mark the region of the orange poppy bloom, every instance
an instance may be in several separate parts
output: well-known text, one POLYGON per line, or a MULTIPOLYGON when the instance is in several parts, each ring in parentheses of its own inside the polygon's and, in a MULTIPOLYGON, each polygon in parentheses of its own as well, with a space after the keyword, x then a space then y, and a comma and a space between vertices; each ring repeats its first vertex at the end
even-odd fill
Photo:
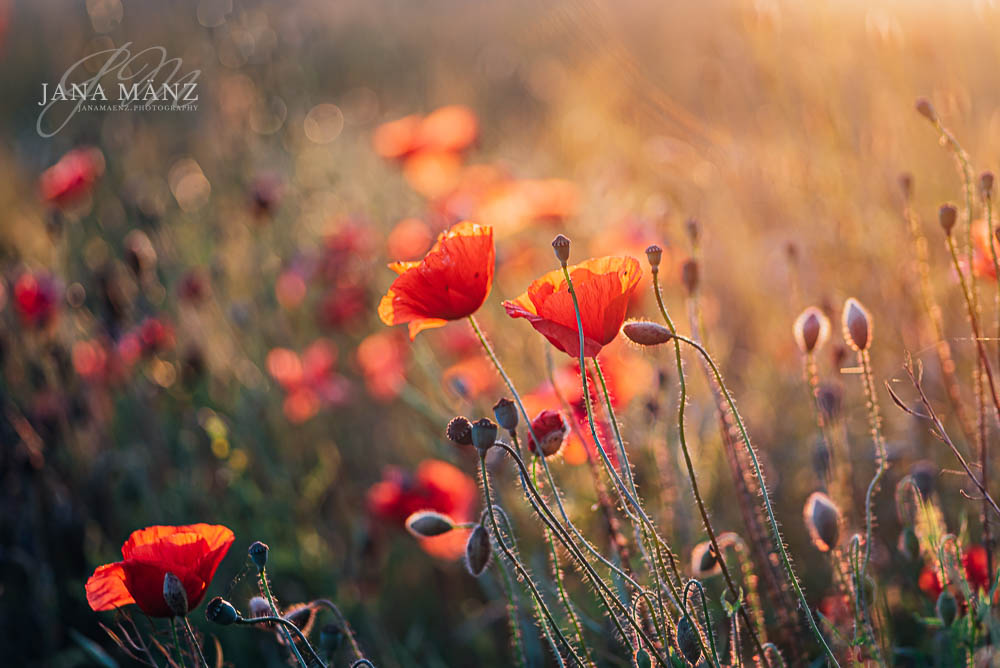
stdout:
POLYGON ((441 234, 429 253, 421 261, 392 263, 388 266, 399 274, 379 304, 378 314, 385 325, 408 323, 411 341, 421 330, 444 326, 448 321, 460 319, 474 314, 484 302, 490 291, 494 274, 495 254, 492 228, 465 221, 457 224, 441 234))
MULTIPOLYGON (((628 304, 641 276, 641 270, 637 259, 627 256, 594 258, 568 268, 578 298, 584 337, 584 355, 594 357, 616 337, 625 319, 628 304)), ((574 305, 561 269, 550 272, 532 283, 526 292, 513 301, 505 301, 503 305, 510 317, 527 319, 534 328, 551 342, 555 347, 573 357, 579 356, 579 336, 574 305)))
POLYGON ((203 598, 218 566, 234 540, 234 533, 226 527, 218 525, 197 524, 181 526, 153 526, 133 532, 122 548, 123 561, 104 565, 97 568, 86 584, 87 601, 94 611, 109 610, 136 603, 144 613, 152 617, 174 617, 164 599, 164 576, 171 572, 180 579, 186 591, 189 609, 195 609, 203 598))

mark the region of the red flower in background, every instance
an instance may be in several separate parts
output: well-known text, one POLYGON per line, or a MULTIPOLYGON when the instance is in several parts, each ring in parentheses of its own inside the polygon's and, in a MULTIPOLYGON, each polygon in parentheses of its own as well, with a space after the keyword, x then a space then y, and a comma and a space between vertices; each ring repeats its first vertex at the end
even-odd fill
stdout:
POLYGON ((472 145, 478 136, 478 121, 473 111, 467 107, 459 105, 451 105, 437 109, 425 117, 412 115, 380 125, 374 133, 373 141, 376 152, 385 159, 405 159, 420 152, 460 152, 472 145))
POLYGON ((398 332, 380 332, 366 337, 357 347, 356 358, 364 376, 367 389, 374 398, 385 401, 395 398, 406 383, 405 367, 409 349, 405 344, 405 340, 401 341, 398 332))
MULTIPOLYGON (((476 484, 468 475, 449 463, 439 460, 428 459, 421 462, 412 476, 395 467, 387 468, 383 474, 383 479, 372 486, 367 492, 367 504, 370 514, 382 521, 402 529, 409 515, 422 510, 431 510, 447 515, 457 522, 471 521, 477 490, 476 484)), ((434 556, 446 559, 454 559, 463 555, 469 531, 456 529, 440 536, 420 539, 421 548, 434 556)))
POLYGON ((442 233, 428 254, 420 262, 396 262, 388 266, 399 274, 380 303, 378 309, 379 316, 387 326, 408 323, 411 341, 421 330, 444 326, 449 321, 463 318, 474 314, 484 302, 492 286, 495 258, 492 228, 463 221, 442 233))
POLYGON ((286 392, 283 409, 287 418, 294 423, 301 423, 313 417, 323 405, 336 405, 346 401, 348 394, 348 382, 344 377, 336 373, 333 368, 337 357, 337 350, 333 343, 324 339, 317 339, 300 355, 292 350, 284 348, 273 348, 267 355, 266 364, 270 374, 286 392))
MULTIPOLYGON (((990 244, 990 235, 989 228, 986 222, 982 220, 976 220, 972 226, 973 250, 972 271, 975 276, 988 278, 996 280, 996 268, 993 262, 993 256, 990 244)), ((993 242, 1000 258, 1000 242, 994 238, 993 242)))
POLYGON ((39 180, 40 194, 43 200, 60 207, 71 205, 89 194, 93 187, 104 171, 104 157, 98 149, 91 147, 73 149, 64 155, 57 163, 43 172, 39 180))
MULTIPOLYGON (((986 552, 984 547, 980 545, 969 546, 963 553, 962 562, 965 576, 972 590, 977 591, 981 589, 988 591, 992 584, 987 567, 986 552)), ((937 600, 943 589, 937 567, 930 564, 924 568, 918 577, 918 586, 931 600, 937 600)))
MULTIPOLYGON (((579 302, 584 338, 584 355, 594 357, 616 337, 624 321, 628 303, 642 274, 638 261, 630 257, 605 257, 588 260, 568 268, 579 302)), ((550 272, 532 283, 526 292, 513 301, 505 301, 503 305, 511 318, 526 318, 531 325, 558 349, 574 357, 579 356, 579 333, 574 305, 561 269, 550 272)))
POLYGON ((561 413, 557 411, 547 409, 540 412, 531 422, 527 440, 529 450, 534 453, 540 451, 546 457, 556 454, 562 447, 568 432, 568 427, 561 413), (540 447, 536 444, 535 437, 537 436, 540 447))
POLYGON ((44 326, 53 321, 56 315, 59 298, 59 288, 57 282, 51 276, 24 272, 18 277, 13 287, 13 300, 14 306, 23 323, 29 326, 44 326))
POLYGON ((218 566, 234 540, 234 533, 224 526, 200 524, 181 526, 153 526, 133 532, 122 548, 123 561, 99 566, 86 583, 87 600, 94 611, 109 610, 136 603, 144 613, 153 617, 173 617, 164 599, 164 576, 171 572, 180 579, 186 591, 189 609, 195 609, 203 598, 218 566))

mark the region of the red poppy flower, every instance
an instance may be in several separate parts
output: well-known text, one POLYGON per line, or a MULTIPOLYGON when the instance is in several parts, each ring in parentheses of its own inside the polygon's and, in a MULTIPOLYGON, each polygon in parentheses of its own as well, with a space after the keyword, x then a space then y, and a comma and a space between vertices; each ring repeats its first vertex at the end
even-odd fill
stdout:
POLYGON ((57 163, 43 172, 39 180, 39 186, 42 199, 61 207, 75 203, 89 193, 104 169, 104 158, 97 148, 79 148, 66 153, 57 163))
POLYGON ((59 297, 59 288, 57 282, 52 277, 45 275, 36 275, 26 271, 18 277, 13 287, 13 302, 16 310, 24 323, 30 326, 45 326, 53 320, 56 314, 59 297))
POLYGON ((144 613, 153 617, 170 617, 174 614, 168 608, 163 596, 164 578, 169 571, 180 579, 186 591, 189 609, 195 609, 203 598, 218 566, 234 540, 234 533, 226 527, 217 525, 197 524, 181 526, 154 526, 133 532, 122 548, 123 561, 104 565, 97 568, 86 584, 87 601, 94 611, 109 610, 136 603, 144 613))
MULTIPOLYGON (((616 337, 624 321, 629 300, 641 276, 641 270, 637 260, 628 256, 594 258, 569 268, 579 303, 584 336, 584 354, 592 358, 616 337)), ((561 269, 550 272, 533 282, 526 292, 513 301, 504 301, 504 307, 511 318, 526 318, 536 330, 548 339, 555 347, 573 357, 579 356, 579 336, 573 300, 561 269)))
POLYGON ((408 323, 411 340, 424 329, 444 326, 448 321, 460 319, 473 314, 484 302, 490 291, 494 272, 495 254, 493 228, 469 222, 461 222, 442 233, 428 254, 420 262, 396 262, 388 266, 399 274, 379 304, 378 313, 383 322, 388 325, 408 323))
MULTIPOLYGON (((975 545, 968 548, 963 552, 962 559, 966 579, 974 592, 980 589, 988 590, 992 584, 987 568, 985 547, 979 545, 975 545)), ((921 572, 918 579, 918 586, 931 600, 936 600, 943 590, 937 567, 928 564, 921 572)))
POLYGON ((557 411, 546 409, 539 413, 532 421, 527 440, 529 450, 534 453, 540 450, 544 456, 549 457, 559 452, 565 440, 568 430, 567 425, 561 413, 557 411), (540 447, 536 445, 534 435, 539 439, 540 447))
MULTIPOLYGON (((447 515, 457 522, 465 522, 472 519, 473 505, 478 495, 476 484, 470 477, 456 467, 446 462, 432 459, 421 462, 414 474, 410 475, 396 468, 388 468, 383 475, 383 479, 370 488, 367 495, 367 504, 370 513, 381 520, 402 528, 410 515, 421 510, 431 510, 447 515)), ((450 559, 459 558, 464 552, 469 530, 454 530, 445 534, 420 540, 421 547, 429 553, 440 558, 450 559)))
POLYGON ((409 350, 404 341, 397 336, 398 332, 379 332, 366 337, 358 346, 356 352, 357 362, 364 375, 367 389, 374 398, 383 401, 394 399, 406 384, 406 363, 409 350))

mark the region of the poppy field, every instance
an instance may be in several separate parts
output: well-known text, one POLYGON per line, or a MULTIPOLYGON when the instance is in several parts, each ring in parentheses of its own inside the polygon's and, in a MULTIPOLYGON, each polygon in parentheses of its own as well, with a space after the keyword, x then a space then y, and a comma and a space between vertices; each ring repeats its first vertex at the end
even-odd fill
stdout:
POLYGON ((697 4, 560 0, 542 3, 182 0, 164 5, 114 0, 0 2, 0 556, 0 665, 49 667, 645 667, 1000 666, 1000 443, 1000 216, 995 171, 1000 168, 1000 7, 994 2, 711 0, 697 4))

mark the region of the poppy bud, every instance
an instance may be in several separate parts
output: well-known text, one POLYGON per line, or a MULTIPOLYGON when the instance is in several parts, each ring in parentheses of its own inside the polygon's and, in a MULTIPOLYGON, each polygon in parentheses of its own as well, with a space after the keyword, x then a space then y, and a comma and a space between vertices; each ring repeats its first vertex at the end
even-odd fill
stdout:
POLYGON ((957 220, 957 210, 955 206, 950 204, 944 204, 939 209, 939 222, 946 235, 950 236, 951 232, 955 225, 957 220))
POLYGON ((649 655, 644 648, 639 648, 635 655, 635 665, 639 668, 651 668, 651 660, 649 655))
POLYGON ((848 299, 845 304, 842 316, 842 322, 845 340, 857 352, 865 351, 869 347, 871 336, 871 325, 868 311, 853 297, 848 299))
POLYGON ((339 626, 333 623, 328 623, 320 629, 319 645, 321 650, 328 656, 332 656, 339 648, 344 637, 343 632, 339 626))
POLYGON ((168 572, 164 575, 163 588, 163 597, 168 609, 176 616, 181 617, 186 616, 188 612, 188 599, 186 591, 180 579, 174 573, 168 572))
POLYGON ((485 528, 481 525, 477 525, 473 530, 468 539, 466 547, 466 565, 468 570, 472 575, 477 577, 483 573, 490 561, 492 550, 489 536, 485 528))
POLYGON ((657 271, 662 259, 662 248, 656 244, 652 244, 646 248, 645 252, 647 257, 648 262, 653 272, 657 271))
POLYGON ((270 616, 271 612, 270 606, 267 600, 260 596, 254 596, 249 600, 248 607, 248 611, 251 618, 265 617, 270 616))
POLYGON ((937 116, 935 111, 929 100, 925 97, 921 97, 916 100, 915 107, 920 114, 932 122, 937 122, 937 116))
POLYGON ((933 494, 938 470, 937 466, 932 462, 928 460, 922 460, 915 463, 911 469, 910 474, 922 497, 926 500, 933 494))
POLYGON ((905 172, 899 175, 899 183, 903 198, 907 201, 911 200, 913 188, 913 179, 912 174, 905 172))
POLYGON ((691 666, 696 666, 702 652, 701 646, 697 631, 689 617, 685 616, 678 619, 676 634, 676 641, 677 645, 685 659, 691 666))
POLYGON ((256 541, 249 547, 248 552, 249 556, 258 569, 262 571, 265 567, 267 562, 269 547, 261 541, 256 541))
POLYGON ((544 457, 549 457, 558 453, 561 449, 567 433, 567 425, 561 413, 553 410, 544 410, 532 420, 528 440, 528 447, 530 451, 535 453, 540 452, 544 457), (539 439, 536 445, 535 438, 539 439))
POLYGON ((458 445, 472 445, 472 429, 470 421, 463 416, 458 416, 450 420, 446 428, 446 435, 449 440, 458 445))
POLYGON ((501 398, 493 407, 495 418, 500 427, 510 432, 514 432, 518 424, 518 414, 516 406, 514 402, 505 398, 501 398))
POLYGON ((691 565, 692 575, 697 578, 703 578, 716 573, 721 570, 717 553, 715 552, 714 547, 710 541, 705 541, 695 546, 692 550, 691 557, 691 565))
POLYGON ((822 492, 813 492, 808 499, 804 508, 804 520, 814 544, 821 551, 826 552, 836 547, 839 541, 840 523, 840 511, 830 498, 822 492))
POLYGON ((568 263, 571 241, 565 236, 559 233, 552 242, 552 246, 556 256, 560 263, 565 266, 568 263))
POLYGON ((810 354, 825 343, 830 329, 829 320, 821 310, 815 307, 807 307, 796 320, 793 329, 796 342, 803 353, 810 354))
POLYGON ((984 171, 980 176, 979 186, 981 194, 985 198, 991 197, 994 183, 994 174, 989 171, 984 171))
POLYGON ((205 615, 207 620, 222 625, 230 625, 241 619, 240 615, 232 604, 218 595, 207 603, 205 615))
POLYGON ((915 561, 920 557, 920 547, 919 540, 912 526, 905 526, 900 534, 898 542, 898 549, 908 560, 915 561))
POLYGON ((682 267, 682 281, 689 293, 693 293, 697 290, 699 282, 699 268, 696 260, 691 259, 686 261, 682 267))
POLYGON ((486 451, 493 446, 496 440, 498 432, 498 425, 487 418, 482 418, 471 425, 471 433, 472 444, 476 447, 481 456, 485 456, 486 451))
POLYGON ((455 528, 454 522, 446 515, 432 511, 420 511, 410 515, 407 519, 405 525, 407 530, 416 537, 421 538, 425 538, 437 536, 444 534, 455 528))
POLYGON ((624 333, 628 339, 637 344, 645 346, 655 346, 669 341, 673 336, 670 330, 666 327, 650 321, 633 321, 625 324, 623 328, 624 333))
POLYGON ((958 614, 958 607, 957 600, 951 592, 946 589, 942 591, 937 600, 935 608, 938 617, 946 629, 951 626, 958 614))

